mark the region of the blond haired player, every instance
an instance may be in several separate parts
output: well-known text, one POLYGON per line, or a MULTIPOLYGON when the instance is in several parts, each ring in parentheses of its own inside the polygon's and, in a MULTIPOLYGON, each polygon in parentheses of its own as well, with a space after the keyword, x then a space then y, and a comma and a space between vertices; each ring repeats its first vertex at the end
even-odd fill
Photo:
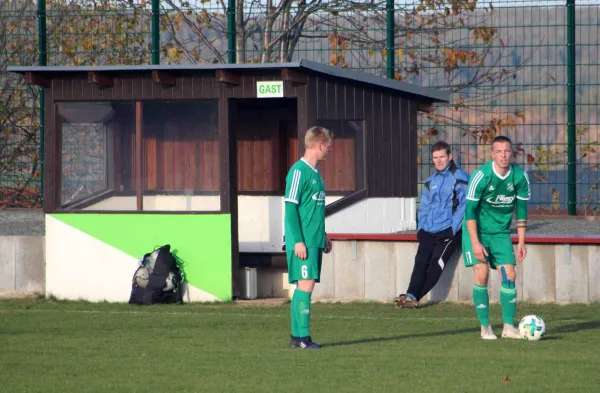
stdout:
POLYGON ((317 163, 325 158, 330 150, 332 141, 332 133, 324 127, 313 127, 306 131, 305 140, 305 155, 291 167, 286 178, 286 187, 284 200, 285 206, 285 241, 288 266, 289 282, 297 285, 293 295, 290 308, 292 339, 289 347, 317 349, 322 346, 313 342, 310 333, 310 321, 311 297, 314 285, 320 281, 320 277, 323 252, 328 253, 331 249, 331 243, 325 232, 325 199, 326 193, 323 179, 317 167, 317 163))

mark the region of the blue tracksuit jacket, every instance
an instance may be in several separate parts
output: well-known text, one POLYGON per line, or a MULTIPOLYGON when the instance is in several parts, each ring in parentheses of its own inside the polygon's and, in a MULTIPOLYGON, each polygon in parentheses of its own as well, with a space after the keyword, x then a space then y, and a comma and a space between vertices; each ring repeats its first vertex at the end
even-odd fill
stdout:
POLYGON ((428 178, 425 182, 417 215, 417 231, 422 229, 427 232, 435 233, 444 231, 451 227, 454 236, 461 228, 463 223, 466 204, 466 197, 469 175, 463 170, 458 168, 452 159, 447 168, 442 171, 437 171, 428 178))

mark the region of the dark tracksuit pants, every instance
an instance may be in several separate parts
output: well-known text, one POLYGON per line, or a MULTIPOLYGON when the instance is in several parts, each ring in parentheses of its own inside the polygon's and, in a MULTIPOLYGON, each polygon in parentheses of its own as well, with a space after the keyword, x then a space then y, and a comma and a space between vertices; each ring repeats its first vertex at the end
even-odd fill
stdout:
POLYGON ((436 233, 432 233, 421 230, 417 233, 419 244, 409 286, 407 292, 415 296, 420 301, 437 283, 444 269, 455 250, 461 243, 462 230, 455 235, 452 234, 452 228, 449 228, 444 231, 436 233))

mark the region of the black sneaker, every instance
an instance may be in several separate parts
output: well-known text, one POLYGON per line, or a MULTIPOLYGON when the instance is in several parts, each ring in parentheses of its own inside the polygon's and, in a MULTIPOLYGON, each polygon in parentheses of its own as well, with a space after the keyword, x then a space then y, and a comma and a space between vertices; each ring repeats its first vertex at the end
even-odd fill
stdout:
POLYGON ((320 349, 322 346, 319 344, 313 342, 311 336, 306 337, 296 338, 297 341, 294 342, 294 337, 291 342, 297 346, 293 346, 290 343, 290 347, 294 348, 313 349, 320 349))
POLYGON ((396 306, 396 307, 402 309, 402 308, 413 309, 418 307, 418 302, 409 295, 405 294, 401 294, 396 300, 395 298, 396 306))
POLYGON ((299 348, 300 346, 300 338, 298 337, 291 336, 291 340, 289 346, 291 348, 299 348))

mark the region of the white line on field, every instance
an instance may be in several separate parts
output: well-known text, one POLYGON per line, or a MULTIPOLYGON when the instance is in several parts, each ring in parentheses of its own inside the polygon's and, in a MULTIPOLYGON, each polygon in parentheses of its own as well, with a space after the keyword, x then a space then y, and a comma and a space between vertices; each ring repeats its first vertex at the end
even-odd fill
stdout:
MULTIPOLYGON (((153 316, 158 315, 205 316, 206 315, 213 316, 238 317, 278 318, 289 317, 284 314, 268 314, 246 313, 239 313, 199 312, 151 312, 137 311, 83 310, 30 310, 0 310, 7 313, 17 312, 28 313, 51 313, 84 314, 115 314, 153 316)), ((476 320, 476 316, 470 317, 406 317, 399 313, 397 317, 371 316, 341 316, 316 314, 314 318, 352 320, 390 320, 403 321, 410 320, 419 321, 450 320, 457 321, 461 320, 468 321, 476 320)), ((579 319, 559 319, 551 321, 554 323, 579 323, 588 322, 591 320, 579 319)))

